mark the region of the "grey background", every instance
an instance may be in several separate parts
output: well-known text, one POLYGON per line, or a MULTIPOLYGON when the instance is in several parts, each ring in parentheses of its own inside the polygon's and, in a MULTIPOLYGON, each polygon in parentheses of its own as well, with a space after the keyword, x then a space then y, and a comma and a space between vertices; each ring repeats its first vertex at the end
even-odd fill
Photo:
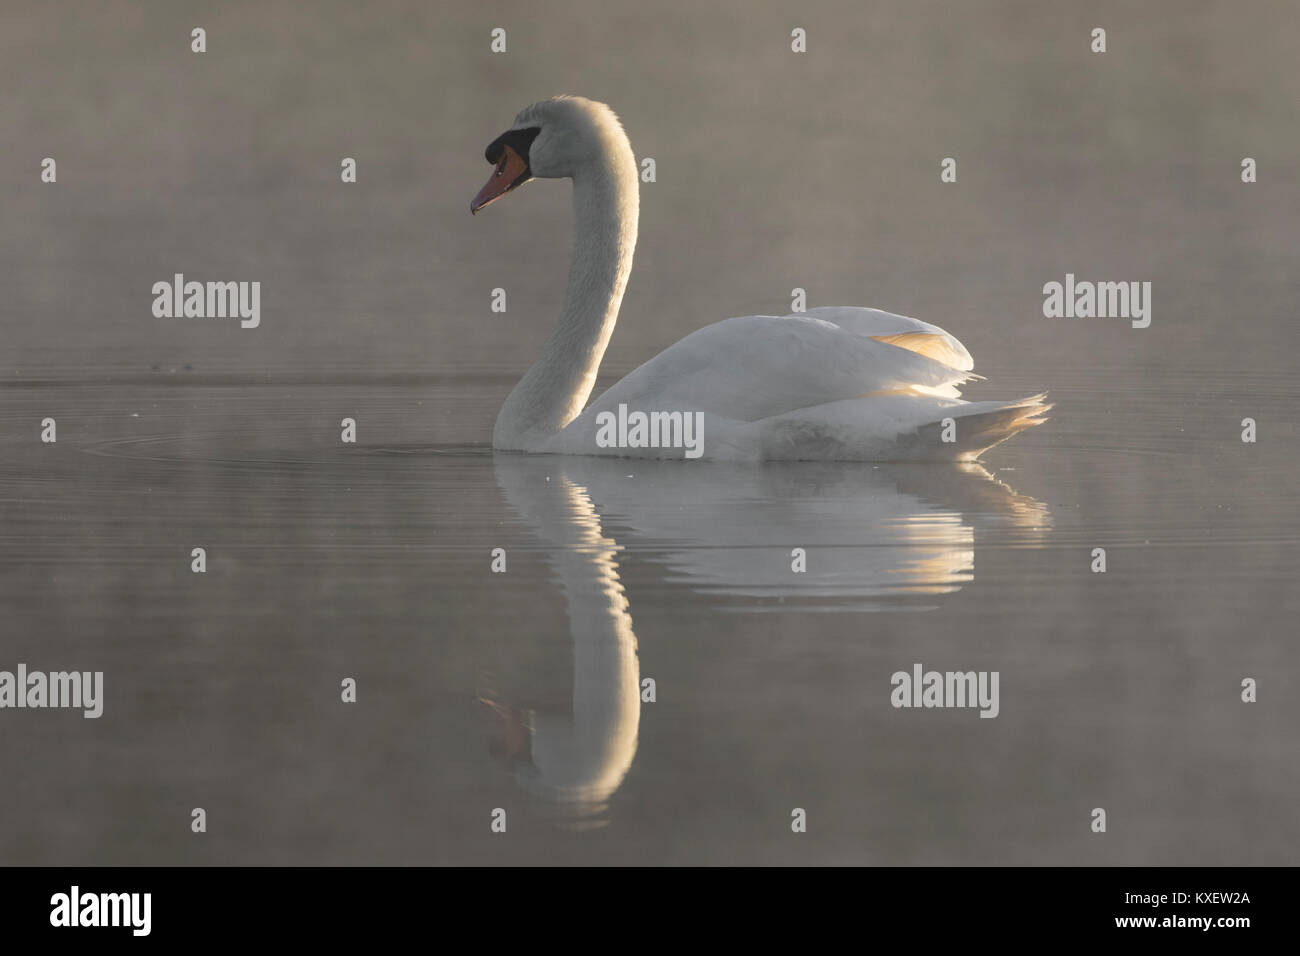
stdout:
MULTIPOLYGON (((1293 570, 1297 558, 1294 222, 1300 205, 1300 16, 1292 3, 1148 3, 162 4, 6 4, 0 25, 0 273, 6 346, 0 354, 0 667, 104 669, 108 698, 100 721, 58 712, 0 711, 0 861, 11 863, 836 862, 905 863, 1295 863, 1298 838, 1293 570), (786 312, 794 285, 815 305, 866 304, 935 321, 963 339, 986 377, 967 397, 1008 398, 1050 388, 1054 420, 986 456, 998 478, 1034 503, 1029 518, 983 478, 861 467, 764 473, 738 509, 702 509, 694 536, 680 532, 681 502, 655 493, 681 476, 640 465, 632 498, 576 463, 553 466, 589 492, 618 556, 642 664, 661 694, 643 713, 636 762, 593 826, 575 829, 494 761, 474 698, 493 694, 535 711, 566 711, 574 635, 543 517, 511 507, 487 444, 497 408, 550 329, 563 295, 570 231, 567 184, 539 181, 472 220, 466 206, 489 172, 481 151, 527 103, 563 91, 610 102, 659 180, 642 188, 641 244, 604 375, 610 381, 690 331, 728 315, 786 312), (946 594, 865 598, 840 547, 897 549, 900 566, 918 558, 881 509, 970 530, 970 566, 934 572, 946 594), (887 675, 914 663, 1002 671, 1002 716, 891 710, 887 675), (261 280, 263 325, 153 318, 150 286, 180 270, 193 279, 261 280), (1064 276, 1154 283, 1153 325, 1043 319, 1041 287, 1064 276), (754 547, 754 560, 805 542, 825 570, 769 599, 720 594, 697 575, 719 547, 754 547), (337 421, 358 418, 361 448, 339 446, 337 421), (792 501, 824 504, 778 534, 792 501), (339 678, 358 677, 359 704, 338 703, 339 678), (510 550, 510 573, 488 575, 489 550, 510 550), (1260 703, 1239 703, 1241 677, 1260 678, 1260 703), (487 832, 490 809, 511 811, 507 836, 487 832), (205 578, 187 570, 195 545, 210 549, 205 578), (1109 834, 1087 831, 1092 807, 1109 809, 1109 834), (789 834, 792 806, 809 809, 809 833, 789 834), (58 445, 37 442, 45 415, 59 419, 58 445), (1245 415, 1261 422, 1258 445, 1237 440, 1245 415), (1108 575, 1087 573, 1095 546, 1109 549, 1108 575), (193 806, 209 810, 209 834, 188 832, 193 806), (359 183, 339 183, 341 157, 358 159, 359 183), (1241 157, 1259 160, 1259 183, 1240 183, 1241 157), (1089 52, 1091 27, 1108 29, 1109 52, 1089 52), (808 29, 808 54, 789 52, 792 27, 808 29), (58 184, 39 182, 42 157, 58 159, 58 184), (508 288, 510 312, 489 312, 494 286, 508 288), (509 53, 488 51, 494 26, 508 29, 509 53), (207 28, 208 53, 190 53, 189 30, 207 28), (958 183, 938 182, 944 156, 958 159, 958 183)), ((690 476, 692 501, 744 480, 707 467, 690 476)))

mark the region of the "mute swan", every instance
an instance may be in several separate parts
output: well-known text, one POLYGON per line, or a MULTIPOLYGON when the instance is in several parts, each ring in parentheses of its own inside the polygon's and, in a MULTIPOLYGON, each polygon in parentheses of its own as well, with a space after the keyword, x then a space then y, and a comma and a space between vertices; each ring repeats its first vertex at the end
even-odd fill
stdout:
MULTIPOLYGON (((702 430, 701 457, 736 460, 967 460, 1043 419, 1045 393, 1011 402, 961 400, 956 386, 975 378, 971 356, 957 339, 935 325, 873 309, 849 307, 818 308, 781 317, 761 315, 730 318, 694 331, 626 376, 584 409, 615 325, 631 267, 638 226, 639 180, 633 151, 619 120, 607 105, 579 97, 561 96, 535 103, 519 113, 512 127, 487 146, 484 156, 496 169, 470 205, 473 214, 533 178, 573 178, 574 252, 562 314, 537 359, 505 401, 494 426, 495 449, 640 457, 683 457, 682 447, 604 447, 601 426, 628 413, 692 416, 702 430)), ((671 444, 667 417, 660 417, 664 441, 671 444)))

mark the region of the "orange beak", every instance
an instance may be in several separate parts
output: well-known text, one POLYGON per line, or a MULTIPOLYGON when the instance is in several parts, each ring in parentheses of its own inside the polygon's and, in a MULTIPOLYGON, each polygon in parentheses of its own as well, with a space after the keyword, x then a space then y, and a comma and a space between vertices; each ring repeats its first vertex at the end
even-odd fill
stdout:
POLYGON ((500 160, 496 165, 492 176, 471 202, 470 209, 473 214, 490 204, 516 187, 526 182, 531 178, 527 164, 510 146, 504 146, 500 160))

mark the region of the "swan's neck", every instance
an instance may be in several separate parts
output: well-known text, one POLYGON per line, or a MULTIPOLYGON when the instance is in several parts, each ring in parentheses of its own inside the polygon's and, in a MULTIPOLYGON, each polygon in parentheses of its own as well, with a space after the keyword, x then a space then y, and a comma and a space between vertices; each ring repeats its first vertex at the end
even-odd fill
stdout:
POLYGON ((527 450, 562 429, 582 411, 594 386, 600 363, 616 324, 619 308, 631 269, 638 224, 638 179, 634 156, 622 130, 608 137, 599 154, 573 176, 574 239, 572 261, 562 315, 535 363, 516 386, 499 413, 494 430, 494 447, 527 450))

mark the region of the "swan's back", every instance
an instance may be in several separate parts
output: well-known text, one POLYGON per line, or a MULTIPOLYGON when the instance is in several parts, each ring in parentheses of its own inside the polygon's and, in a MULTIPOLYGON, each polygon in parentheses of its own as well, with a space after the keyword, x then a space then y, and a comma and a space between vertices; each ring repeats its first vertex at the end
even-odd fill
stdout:
POLYGON ((599 448, 595 441, 598 415, 620 411, 702 413, 704 457, 729 459, 866 460, 966 459, 1038 422, 1045 408, 1039 396, 1014 402, 963 402, 957 387, 976 377, 970 354, 956 338, 939 327, 909 317, 867 308, 830 307, 782 316, 748 316, 725 319, 688 335, 605 391, 544 450, 583 453, 623 454, 638 457, 681 457, 680 448, 599 448), (939 426, 948 418, 961 422, 945 436, 939 426))

